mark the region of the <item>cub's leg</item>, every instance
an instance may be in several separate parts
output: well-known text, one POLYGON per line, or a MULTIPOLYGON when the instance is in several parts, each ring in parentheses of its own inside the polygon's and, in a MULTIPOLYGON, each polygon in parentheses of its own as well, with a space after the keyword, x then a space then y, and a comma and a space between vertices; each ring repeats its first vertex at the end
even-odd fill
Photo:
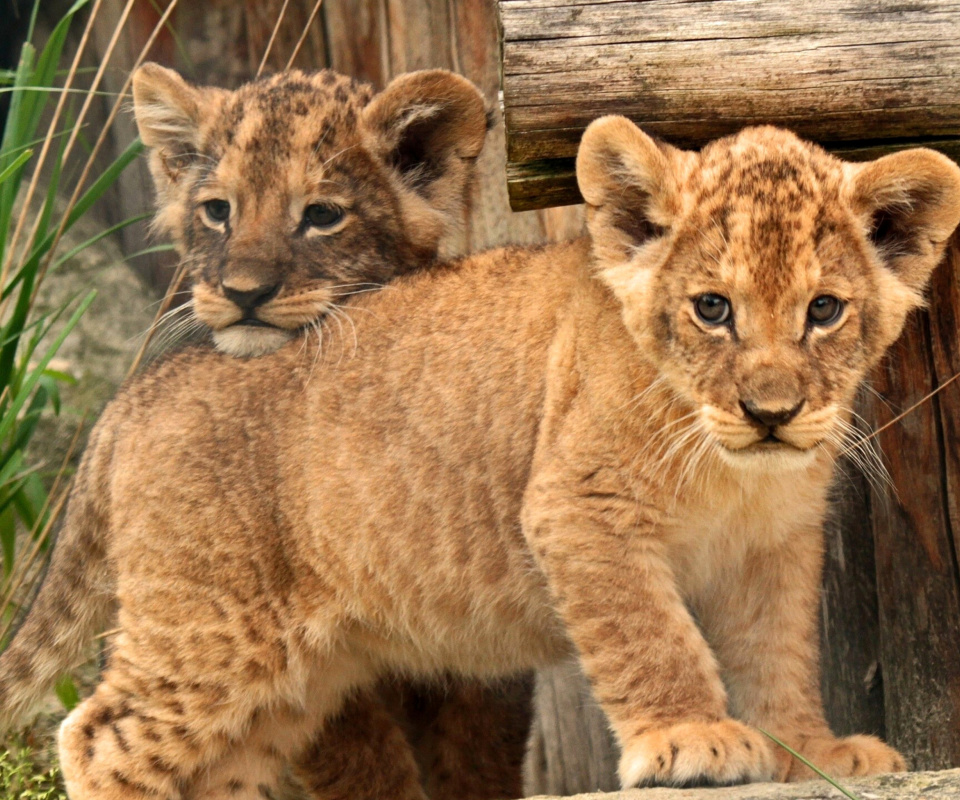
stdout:
MULTIPOLYGON (((284 796, 283 788, 290 763, 302 758, 305 751, 309 750, 315 733, 323 724, 324 710, 329 711, 329 702, 309 705, 280 703, 257 710, 248 731, 237 741, 232 742, 223 755, 199 772, 184 795, 185 800, 277 800, 284 796)), ((322 794, 317 798, 332 799, 342 795, 322 794)))
POLYGON ((196 718, 186 712, 187 705, 181 692, 162 691, 158 682, 143 691, 131 691, 129 676, 119 667, 110 671, 91 697, 80 704, 62 724, 59 736, 60 761, 69 797, 76 800, 181 800, 183 787, 196 770, 220 754, 226 741, 225 734, 239 731, 239 723, 209 716, 196 718))
POLYGON ((488 685, 477 681, 458 681, 431 689, 439 695, 436 713, 425 727, 420 748, 427 792, 431 800, 504 800, 523 796, 522 768, 531 721, 532 684, 529 675, 488 685))
POLYGON ((271 630, 265 623, 255 631, 256 642, 238 640, 236 627, 223 620, 223 628, 208 627, 200 605, 184 598, 181 603, 193 617, 194 626, 183 636, 176 625, 161 626, 156 618, 151 626, 125 608, 121 608, 121 633, 102 684, 63 723, 60 733, 60 759, 70 800, 188 800, 229 796, 234 800, 264 800, 259 786, 275 786, 282 765, 304 750, 322 718, 336 710, 345 693, 363 679, 363 665, 328 660, 285 640, 278 629, 271 630), (141 626, 130 626, 133 619, 139 619, 141 626))
POLYGON ((294 772, 302 787, 313 800, 426 800, 413 752, 404 731, 382 702, 378 691, 369 689, 348 700, 338 714, 324 723, 308 748, 296 761, 294 772))
MULTIPOLYGON (((748 554, 740 575, 728 575, 712 597, 704 599, 701 621, 719 659, 730 691, 732 712, 743 720, 770 732, 829 774, 840 777, 906 770, 904 757, 873 736, 834 737, 825 720, 819 686, 818 608, 822 561, 822 534, 818 528, 796 531, 779 546, 748 554)), ((779 780, 802 780, 814 777, 812 772, 783 749, 776 748, 779 780)))
MULTIPOLYGON (((571 482, 550 478, 546 471, 528 490, 523 520, 525 533, 599 701, 621 745, 620 779, 624 786, 659 784, 724 784, 768 779, 774 775, 774 756, 762 734, 727 716, 727 698, 713 655, 682 600, 661 543, 656 538, 656 512, 645 518, 632 499, 621 499, 617 486, 602 484, 597 472, 571 482)), ((563 465, 556 465, 552 475, 563 475, 563 465)))
POLYGON ((314 800, 407 800, 505 800, 522 796, 522 765, 530 719, 530 681, 524 678, 505 681, 491 686, 472 681, 446 681, 439 684, 383 684, 352 699, 323 728, 296 767, 296 775, 314 800))

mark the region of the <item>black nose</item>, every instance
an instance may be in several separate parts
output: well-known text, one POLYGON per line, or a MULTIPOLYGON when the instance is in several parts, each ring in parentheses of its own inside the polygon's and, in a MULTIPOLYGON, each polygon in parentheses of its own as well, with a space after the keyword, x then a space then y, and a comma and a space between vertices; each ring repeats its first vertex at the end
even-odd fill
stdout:
POLYGON ((765 408, 748 401, 740 400, 740 405, 747 419, 769 428, 774 428, 787 423, 797 416, 806 401, 802 399, 790 409, 778 408, 765 408))
POLYGON ((280 283, 266 284, 247 290, 239 290, 222 283, 222 287, 225 297, 235 303, 243 312, 249 312, 271 300, 280 291, 280 283))

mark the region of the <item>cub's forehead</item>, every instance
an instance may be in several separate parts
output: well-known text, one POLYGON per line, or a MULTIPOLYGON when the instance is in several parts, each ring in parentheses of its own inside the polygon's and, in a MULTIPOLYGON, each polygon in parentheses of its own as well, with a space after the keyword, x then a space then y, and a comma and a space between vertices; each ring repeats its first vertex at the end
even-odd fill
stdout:
POLYGON ((778 215, 784 219, 837 203, 843 178, 843 164, 815 145, 802 141, 789 132, 774 128, 749 128, 734 136, 718 140, 705 147, 700 154, 696 168, 690 172, 688 189, 695 198, 695 205, 710 214, 733 214, 749 208, 771 217, 778 215))
POLYGON ((773 292, 784 291, 804 275, 808 278, 833 265, 835 252, 852 229, 843 198, 843 163, 816 147, 781 129, 753 128, 705 147, 687 178, 686 233, 703 249, 715 254, 705 262, 715 277, 726 282, 761 284, 773 292))
POLYGON ((252 171, 276 169, 283 162, 293 160, 306 166, 311 162, 320 164, 342 149, 358 143, 361 111, 375 95, 372 87, 328 70, 312 73, 294 71, 282 73, 247 84, 235 91, 220 93, 216 106, 211 108, 208 124, 202 128, 203 154, 208 157, 208 163, 226 161, 243 163, 252 171))

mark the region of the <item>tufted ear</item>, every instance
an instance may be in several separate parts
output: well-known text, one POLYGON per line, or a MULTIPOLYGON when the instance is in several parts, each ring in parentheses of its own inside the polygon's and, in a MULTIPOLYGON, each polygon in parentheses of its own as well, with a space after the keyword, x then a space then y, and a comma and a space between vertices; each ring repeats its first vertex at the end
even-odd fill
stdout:
POLYGON ((175 182, 184 156, 195 151, 199 144, 199 128, 204 90, 187 83, 178 73, 154 63, 145 63, 134 73, 132 85, 135 116, 141 140, 154 151, 149 164, 159 191, 170 183, 175 182))
POLYGON ((848 165, 851 205, 864 222, 882 263, 910 290, 917 294, 923 290, 933 270, 941 260, 946 243, 960 221, 960 168, 945 156, 929 149, 919 148, 895 153, 865 164, 848 165))
POLYGON ((371 150, 393 169, 406 189, 444 217, 443 226, 454 225, 462 218, 473 175, 474 161, 482 149, 488 125, 485 103, 480 91, 465 78, 443 70, 427 70, 399 76, 371 101, 363 113, 363 125, 369 138, 371 150))
POLYGON ((579 188, 588 206, 588 225, 599 256, 607 261, 625 260, 635 248, 661 236, 669 229, 677 215, 679 198, 676 186, 676 175, 680 158, 691 155, 654 141, 629 120, 619 116, 606 116, 593 121, 584 132, 577 155, 576 169, 579 188))

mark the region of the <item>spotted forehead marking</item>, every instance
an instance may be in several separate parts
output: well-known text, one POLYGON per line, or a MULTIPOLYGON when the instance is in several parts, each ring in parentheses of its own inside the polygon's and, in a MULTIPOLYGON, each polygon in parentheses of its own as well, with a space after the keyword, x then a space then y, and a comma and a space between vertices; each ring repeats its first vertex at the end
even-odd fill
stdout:
POLYGON ((311 74, 295 71, 275 75, 241 87, 226 99, 215 124, 209 131, 204 151, 209 163, 218 163, 230 152, 237 154, 236 162, 242 165, 242 181, 254 191, 263 191, 276 182, 276 175, 287 168, 291 157, 309 149, 322 159, 330 148, 340 148, 343 140, 355 134, 360 112, 374 95, 370 86, 326 70, 311 74))
POLYGON ((729 271, 748 284, 776 296, 787 291, 803 271, 797 268, 814 264, 816 249, 820 239, 836 225, 828 210, 838 203, 840 164, 818 148, 802 142, 789 133, 768 129, 755 129, 714 143, 702 151, 699 170, 692 176, 692 192, 696 199, 692 215, 693 228, 702 231, 714 231, 723 244, 729 271))

